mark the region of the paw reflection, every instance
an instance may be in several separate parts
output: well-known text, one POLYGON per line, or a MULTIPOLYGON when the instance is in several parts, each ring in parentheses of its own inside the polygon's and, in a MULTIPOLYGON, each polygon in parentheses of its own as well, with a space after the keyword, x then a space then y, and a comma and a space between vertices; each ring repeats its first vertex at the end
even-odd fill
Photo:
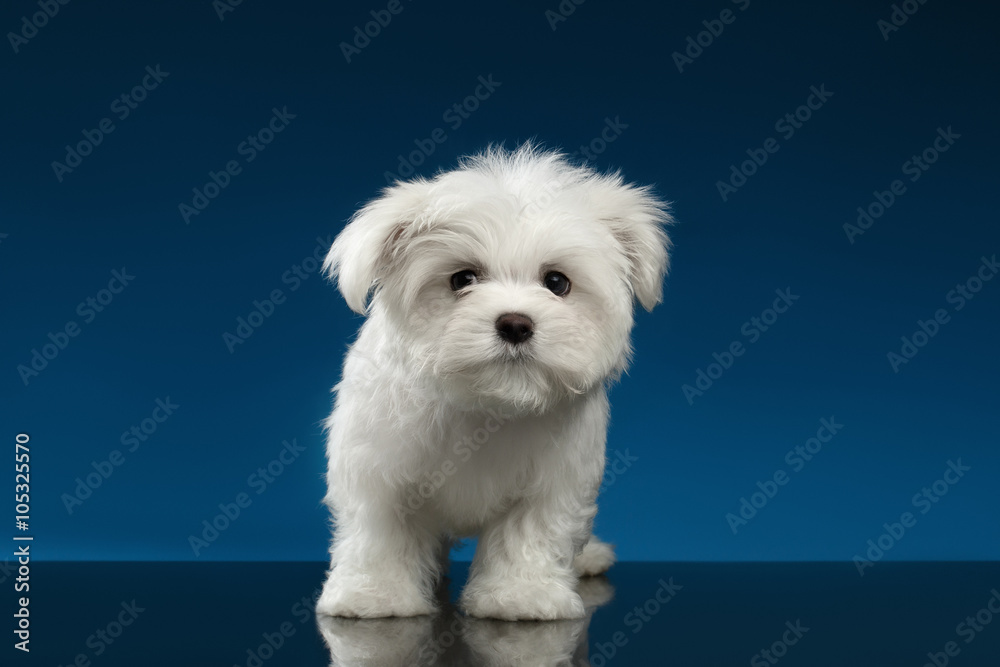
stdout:
POLYGON ((449 604, 438 615, 409 618, 353 619, 319 616, 319 628, 330 652, 332 667, 538 667, 588 666, 587 629, 593 612, 612 598, 614 589, 603 576, 580 580, 579 592, 587 609, 586 618, 575 620, 513 622, 466 617, 449 604))

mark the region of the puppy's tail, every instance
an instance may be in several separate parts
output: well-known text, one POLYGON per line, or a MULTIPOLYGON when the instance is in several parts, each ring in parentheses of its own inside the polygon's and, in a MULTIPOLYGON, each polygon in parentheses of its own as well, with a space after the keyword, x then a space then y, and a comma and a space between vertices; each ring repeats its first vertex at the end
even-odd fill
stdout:
POLYGON ((592 536, 574 560, 574 569, 579 576, 591 576, 603 573, 609 569, 615 561, 613 546, 592 536))

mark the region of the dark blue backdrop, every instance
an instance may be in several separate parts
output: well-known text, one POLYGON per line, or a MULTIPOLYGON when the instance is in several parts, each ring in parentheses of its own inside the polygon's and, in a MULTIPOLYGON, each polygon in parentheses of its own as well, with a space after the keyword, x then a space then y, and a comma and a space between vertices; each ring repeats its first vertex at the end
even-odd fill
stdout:
POLYGON ((1000 280, 983 282, 1000 247, 996 223, 996 10, 973 2, 833 3, 694 2, 385 3, 268 2, 68 3, 48 18, 34 1, 16 0, 1 10, 5 114, 0 263, 3 284, 2 433, 12 454, 16 432, 31 436, 31 526, 38 559, 323 559, 327 545, 321 429, 342 356, 359 323, 313 263, 356 207, 408 165, 425 176, 490 143, 538 138, 603 168, 618 168, 676 203, 675 251, 664 306, 638 317, 636 366, 614 392, 609 471, 597 531, 631 560, 995 559, 998 555, 997 333, 1000 280))

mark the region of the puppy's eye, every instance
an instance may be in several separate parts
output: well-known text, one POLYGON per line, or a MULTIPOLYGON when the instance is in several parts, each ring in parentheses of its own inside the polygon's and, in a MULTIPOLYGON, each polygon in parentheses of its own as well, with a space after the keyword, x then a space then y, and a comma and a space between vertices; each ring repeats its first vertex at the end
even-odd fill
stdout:
POLYGON ((466 269, 453 274, 450 279, 450 283, 452 291, 456 291, 472 285, 478 283, 478 278, 475 271, 470 269, 466 269))
POLYGON ((555 271, 551 271, 546 274, 543 281, 545 287, 557 296, 565 296, 570 292, 571 286, 570 280, 563 274, 555 271))

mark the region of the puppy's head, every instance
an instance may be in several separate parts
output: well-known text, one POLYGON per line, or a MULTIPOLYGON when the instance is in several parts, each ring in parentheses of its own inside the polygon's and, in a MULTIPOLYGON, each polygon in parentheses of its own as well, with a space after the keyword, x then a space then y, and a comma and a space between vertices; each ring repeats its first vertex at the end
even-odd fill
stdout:
POLYGON ((585 392, 623 372, 629 360, 634 299, 649 311, 660 301, 670 245, 663 226, 672 221, 665 205, 646 188, 625 184, 618 174, 604 175, 568 162, 562 155, 525 146, 511 152, 495 148, 462 161, 458 169, 424 180, 397 183, 358 211, 333 244, 324 265, 353 311, 379 317, 414 371, 430 377, 456 400, 499 405, 511 410, 540 412, 565 399, 585 392))

